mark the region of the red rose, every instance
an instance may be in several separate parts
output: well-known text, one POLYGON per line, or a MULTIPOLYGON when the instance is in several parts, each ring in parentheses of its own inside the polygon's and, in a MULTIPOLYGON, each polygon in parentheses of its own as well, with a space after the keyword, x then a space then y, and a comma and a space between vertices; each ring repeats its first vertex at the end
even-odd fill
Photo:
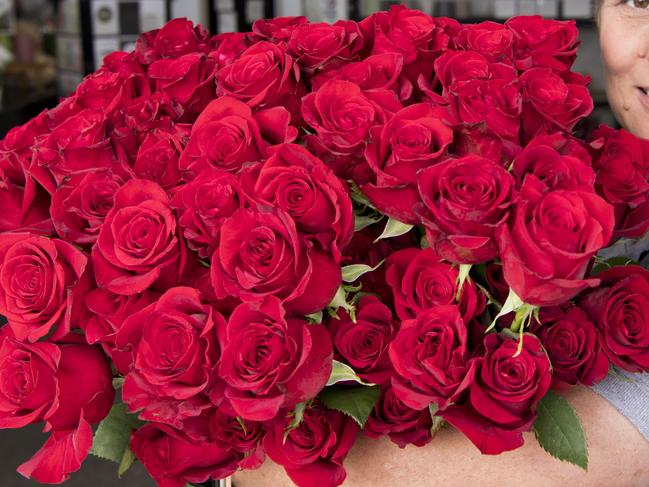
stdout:
POLYGON ((127 295, 140 293, 151 286, 162 277, 175 282, 178 276, 178 265, 182 263, 184 250, 179 243, 176 233, 176 221, 169 205, 169 199, 165 191, 156 184, 150 181, 133 179, 121 187, 115 194, 113 207, 107 215, 96 244, 92 250, 92 257, 97 283, 114 293, 127 295))
POLYGON ((59 393, 58 398, 58 408, 47 419, 48 426, 55 430, 68 430, 76 428, 81 414, 86 422, 92 424, 97 423, 104 419, 112 407, 115 392, 112 385, 112 372, 108 361, 99 347, 89 346, 84 343, 65 343, 59 345, 61 356, 55 376, 58 384, 59 393))
POLYGON ((485 351, 483 356, 473 359, 477 368, 474 379, 469 387, 467 403, 452 405, 440 414, 446 421, 466 435, 483 454, 496 454, 516 449, 523 445, 523 432, 530 431, 536 416, 536 405, 549 389, 551 381, 551 365, 538 338, 528 334, 524 335, 521 353, 517 354, 518 340, 493 333, 486 336, 484 341, 485 351))
POLYGON ((298 87, 300 76, 299 67, 291 57, 279 47, 270 42, 263 41, 255 44, 248 48, 231 64, 223 66, 217 73, 217 96, 230 96, 248 104, 252 108, 259 107, 284 106, 289 103, 288 109, 293 113, 293 108, 297 102, 298 87))
POLYGON ((193 26, 192 22, 183 18, 176 18, 166 23, 161 29, 157 31, 153 44, 153 48, 163 57, 179 57, 186 54, 204 50, 207 46, 209 36, 206 30, 200 25, 193 26))
POLYGON ((579 383, 590 386, 602 381, 607 375, 609 367, 609 362, 600 345, 595 325, 588 318, 581 308, 574 306, 564 306, 563 308, 557 307, 543 308, 540 313, 540 324, 534 320, 530 331, 538 337, 547 352, 552 365, 552 379, 553 387, 561 389, 568 385, 575 385, 579 383))
POLYGON ((80 108, 102 109, 108 116, 125 103, 140 96, 150 96, 151 89, 142 71, 135 73, 125 73, 115 72, 103 67, 86 77, 78 86, 75 93, 76 97, 75 104, 80 108))
POLYGON ((257 162, 265 158, 270 145, 293 141, 297 136, 297 130, 290 125, 291 116, 285 108, 277 107, 258 111, 253 114, 249 106, 235 98, 226 96, 212 101, 197 119, 192 129, 190 140, 180 160, 180 168, 189 173, 191 178, 204 168, 217 168, 237 173, 245 163, 257 162))
POLYGON ((234 62, 251 44, 247 33, 239 32, 227 32, 218 34, 212 37, 212 50, 208 53, 208 57, 215 60, 217 64, 217 70, 234 62))
POLYGON ((457 47, 467 51, 472 51, 480 53, 492 62, 504 62, 510 65, 513 55, 514 33, 504 25, 496 22, 486 21, 476 24, 463 25, 454 41, 457 47))
POLYGON ((58 407, 58 390, 55 374, 59 364, 61 355, 59 347, 50 343, 43 343, 27 344, 17 341, 12 337, 4 336, 0 348, 0 428, 18 428, 34 422, 38 422, 51 416, 58 407))
POLYGON ((518 77, 515 69, 510 64, 490 62, 485 56, 477 52, 448 50, 435 61, 434 78, 432 83, 422 74, 418 80, 419 86, 424 93, 435 102, 445 102, 448 95, 455 92, 467 83, 477 81, 501 80, 507 83, 516 81, 518 77), (436 82, 440 83, 443 90, 441 98, 434 89, 436 82))
POLYGON ((211 279, 216 295, 220 299, 230 296, 238 297, 245 301, 261 300, 266 296, 273 295, 281 299, 290 310, 302 314, 317 312, 329 304, 341 282, 341 271, 330 253, 321 250, 318 244, 300 235, 294 222, 287 213, 277 208, 261 206, 257 209, 240 209, 222 223, 218 246, 212 257, 211 279))
POLYGON ((314 129, 317 135, 308 139, 319 147, 321 152, 329 153, 331 157, 352 156, 361 158, 369 137, 369 131, 372 126, 384 124, 390 114, 395 113, 401 109, 401 105, 395 93, 387 90, 374 90, 362 91, 358 85, 347 81, 337 80, 329 80, 317 92, 311 93, 304 97, 302 101, 302 114, 306 123, 314 129))
POLYGON ((120 167, 120 172, 106 169, 98 169, 76 174, 65 181, 52 196, 51 213, 54 225, 60 237, 68 242, 79 245, 87 245, 94 244, 106 217, 113 205, 115 192, 131 177, 129 169, 120 167))
POLYGON ((362 187, 363 191, 380 211, 392 217, 408 223, 418 223, 418 218, 412 209, 419 199, 416 184, 418 171, 433 165, 446 157, 453 140, 453 131, 448 125, 448 117, 444 109, 425 103, 420 103, 403 108, 381 127, 371 128, 371 142, 365 151, 367 162, 375 175, 375 181, 362 187))
POLYGON ((516 157, 512 167, 512 171, 520 188, 527 174, 532 174, 550 189, 562 189, 566 190, 575 189, 594 191, 595 174, 590 164, 590 157, 587 151, 575 140, 559 133, 550 135, 535 137, 516 157))
POLYGON ((519 70, 524 71, 536 66, 548 67, 561 72, 570 69, 576 58, 579 41, 579 32, 574 21, 559 21, 552 19, 544 19, 539 15, 533 16, 519 16, 508 20, 505 24, 514 34, 516 65, 519 70))
MULTIPOLYGON (((385 281, 389 284, 393 291, 395 310, 401 320, 413 319, 423 312, 436 306, 456 304, 459 272, 457 268, 448 263, 444 263, 432 249, 421 250, 417 248, 408 248, 394 253, 389 256, 385 264, 386 270, 385 281)), ((479 315, 484 311, 485 303, 485 296, 478 291, 474 282, 468 279, 463 285, 458 304, 462 314, 463 320, 467 323, 473 318, 479 315)))
POLYGON ((364 46, 364 40, 357 23, 353 21, 340 20, 332 24, 323 22, 319 23, 311 23, 296 27, 292 32, 287 45, 287 51, 298 63, 302 67, 309 71, 322 70, 345 64, 358 58, 360 52, 364 46))
POLYGON ((73 301, 80 299, 74 288, 79 281, 87 265, 87 257, 73 246, 58 239, 50 239, 23 233, 0 233, 0 314, 6 317, 15 335, 19 340, 36 341, 54 330, 53 339, 60 338, 70 332, 73 301))
POLYGON ((171 206, 178 211, 179 217, 178 221, 189 248, 197 252, 201 258, 208 258, 214 253, 219 240, 220 230, 225 220, 233 215, 238 209, 247 205, 248 199, 244 194, 237 177, 228 172, 215 169, 207 169, 199 174, 193 181, 178 188, 173 197, 171 206))
POLYGON ((146 72, 145 66, 139 61, 135 52, 115 51, 105 56, 103 60, 103 67, 111 72, 120 74, 125 78, 132 76, 138 76, 138 81, 140 80, 138 75, 144 75, 146 72))
POLYGON ((414 319, 404 321, 399 331, 389 347, 389 354, 396 372, 392 379, 392 385, 397 396, 404 404, 418 410, 426 409, 433 401, 443 410, 458 399, 462 393, 473 381, 474 369, 473 362, 469 361, 467 346, 467 328, 456 305, 443 305, 432 308, 421 313, 414 319))
POLYGON ((255 41, 269 41, 281 45, 285 45, 291 37, 293 31, 298 27, 308 23, 308 19, 303 16, 292 16, 290 17, 281 17, 269 19, 259 19, 254 22, 252 26, 252 34, 255 41))
POLYGON ((294 220, 299 231, 303 234, 313 235, 331 252, 335 260, 339 262, 341 252, 351 240, 354 232, 354 218, 351 199, 347 188, 324 163, 301 146, 294 144, 284 144, 270 150, 270 157, 247 173, 249 191, 257 201, 282 209, 294 220))
POLYGON ((444 19, 436 19, 425 13, 418 10, 410 9, 403 5, 393 5, 388 12, 377 12, 361 22, 361 27, 368 38, 373 37, 374 39, 372 54, 397 53, 403 55, 405 64, 410 64, 416 61, 432 61, 435 54, 447 48, 450 41, 450 35, 445 31, 444 19))
MULTIPOLYGON (((88 454, 92 444, 92 430, 90 425, 97 423, 104 419, 112 407, 115 392, 112 385, 112 374, 109 364, 100 349, 83 344, 61 344, 57 350, 50 348, 47 352, 51 361, 56 364, 56 370, 54 375, 56 395, 53 399, 55 406, 46 417, 46 431, 52 431, 48 439, 41 449, 29 460, 18 467, 17 471, 22 475, 42 483, 61 483, 68 479, 71 472, 77 471, 88 454)), ((36 393, 32 399, 46 391, 31 391, 36 393)), ((36 344, 35 347, 46 344, 36 344)), ((22 373, 28 372, 23 368, 22 373)))
POLYGON ((612 363, 630 372, 649 372, 649 271, 639 266, 618 266, 605 271, 597 276, 601 281, 600 287, 588 293, 580 300, 580 304, 598 329, 601 346, 612 363))
POLYGON ((68 117, 50 133, 39 137, 33 149, 34 152, 29 172, 51 195, 67 177, 79 172, 85 172, 91 169, 111 168, 118 163, 107 135, 105 114, 102 110, 86 109, 68 117))
POLYGON ((195 28, 191 22, 184 18, 178 18, 170 21, 160 29, 155 30, 142 34, 137 42, 135 52, 140 61, 144 64, 150 64, 154 61, 161 58, 177 58, 189 53, 204 52, 209 48, 209 32, 198 24, 195 28))
POLYGON ((285 436, 286 424, 279 422, 269 428, 264 439, 264 447, 269 457, 276 463, 284 467, 287 474, 298 487, 336 487, 342 484, 346 477, 343 461, 356 440, 359 429, 354 420, 342 413, 316 406, 305 409, 303 420, 285 436))
POLYGON ((168 487, 185 487, 189 482, 197 484, 204 482, 211 478, 216 479, 222 479, 231 476, 237 469, 237 457, 232 451, 223 448, 212 442, 207 442, 192 440, 169 426, 163 424, 149 423, 131 434, 130 447, 135 455, 158 485, 168 487))
POLYGON ((26 171, 31 157, 31 147, 33 143, 33 136, 28 133, 36 123, 32 122, 23 126, 12 129, 0 144, 0 207, 2 211, 0 215, 0 232, 24 230, 42 234, 52 234, 52 223, 48 212, 49 199, 47 194, 26 171))
POLYGON ((239 417, 224 413, 221 409, 217 409, 211 417, 209 424, 209 429, 211 441, 218 446, 224 449, 228 449, 239 455, 239 466, 244 469, 255 469, 261 467, 265 459, 265 452, 262 445, 262 441, 265 433, 262 423, 243 420, 239 417))
POLYGON ((238 415, 245 419, 256 421, 266 421, 276 418, 279 413, 315 396, 324 388, 332 369, 332 345, 324 325, 308 325, 305 319, 286 316, 281 301, 271 296, 259 304, 243 303, 233 311, 221 340, 223 349, 218 375, 226 382, 225 395, 238 415))
POLYGON ((616 221, 615 237, 640 238, 649 230, 649 155, 649 141, 636 137, 623 129, 618 131, 602 126, 593 135, 594 139, 591 144, 595 149, 595 156, 594 167, 597 174, 596 179, 596 188, 599 194, 615 207, 616 221))
POLYGON ((518 87, 508 80, 498 79, 478 80, 468 81, 457 88, 454 94, 450 98, 453 111, 458 120, 469 126, 474 126, 486 122, 486 127, 500 137, 514 141, 518 143, 520 124, 520 117, 522 109, 522 97, 518 87))
POLYGON ((369 295, 361 298, 358 304, 356 317, 353 321, 346 312, 339 311, 340 319, 332 319, 328 321, 327 326, 332 336, 336 354, 340 357, 356 371, 363 380, 373 383, 382 384, 390 380, 393 371, 388 352, 388 346, 394 337, 398 327, 397 321, 393 320, 391 310, 376 297, 369 295))
POLYGON ((452 262, 472 264, 486 262, 497 257, 498 251, 494 237, 495 232, 506 223, 515 192, 514 180, 510 173, 494 161, 477 156, 467 156, 460 159, 450 159, 422 171, 418 175, 418 184, 422 202, 417 209, 426 226, 426 230, 431 247, 443 258, 452 262))
POLYGON ((613 208, 601 198, 593 193, 580 190, 561 190, 547 191, 547 186, 534 177, 527 177, 508 224, 498 227, 496 234, 506 280, 519 297, 526 303, 539 306, 551 306, 560 305, 588 287, 595 287, 599 279, 585 279, 587 269, 592 257, 610 242, 614 225, 613 208))
POLYGON ((153 130, 145 137, 138 151, 134 165, 133 170, 138 178, 154 181, 163 188, 168 189, 178 186, 181 182, 181 176, 179 166, 179 158, 189 138, 190 128, 180 124, 169 130, 153 130))
POLYGON ((149 77, 155 84, 157 90, 169 96, 171 100, 181 105, 192 114, 199 114, 214 97, 214 78, 216 65, 214 60, 208 58, 203 54, 195 52, 174 59, 162 59, 153 63, 150 67, 148 73, 149 77))
POLYGON ((370 415, 364 428, 364 433, 371 438, 379 438, 385 435, 389 436, 390 440, 401 448, 405 448, 409 443, 422 448, 434 438, 431 433, 432 419, 429 409, 416 410, 409 407, 399 399, 392 386, 388 385, 382 388, 379 398, 370 415))
POLYGON ((550 69, 544 68, 534 68, 526 71, 521 75, 519 81, 524 100, 522 117, 523 125, 523 132, 526 140, 531 140, 539 133, 543 135, 557 131, 571 132, 577 123, 591 113, 594 107, 592 98, 587 87, 590 79, 576 73, 569 77, 563 78, 550 69))
POLYGON ((330 69, 316 76, 311 80, 312 90, 317 92, 327 81, 334 79, 346 81, 356 84, 364 91, 376 89, 391 90, 395 92, 401 101, 407 100, 412 94, 413 86, 408 80, 401 76, 403 65, 403 55, 396 53, 384 53, 370 56, 358 62, 346 63, 338 69, 330 69))
POLYGON ((132 355, 130 351, 120 351, 115 344, 116 334, 126 319, 154 302, 159 296, 155 293, 148 291, 128 296, 114 294, 102 288, 97 288, 85 295, 85 304, 87 308, 87 316, 83 316, 78 322, 88 343, 101 345, 104 350, 111 359, 116 368, 122 375, 126 375, 131 369, 132 355))
POLYGON ((183 420, 197 416, 210 405, 206 390, 214 367, 219 359, 219 349, 216 328, 226 326, 223 318, 208 305, 202 303, 197 290, 185 287, 170 288, 155 302, 126 319, 117 332, 116 345, 121 350, 130 350, 133 358, 132 369, 126 376, 122 396, 131 411, 141 411, 139 416, 142 420, 161 422, 181 429, 183 420))

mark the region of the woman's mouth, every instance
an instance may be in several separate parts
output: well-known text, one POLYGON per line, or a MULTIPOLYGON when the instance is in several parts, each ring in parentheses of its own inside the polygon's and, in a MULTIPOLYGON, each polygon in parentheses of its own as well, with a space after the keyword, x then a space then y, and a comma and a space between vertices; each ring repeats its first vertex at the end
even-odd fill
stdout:
POLYGON ((641 101, 647 110, 649 110, 649 88, 645 87, 637 87, 639 96, 641 101))

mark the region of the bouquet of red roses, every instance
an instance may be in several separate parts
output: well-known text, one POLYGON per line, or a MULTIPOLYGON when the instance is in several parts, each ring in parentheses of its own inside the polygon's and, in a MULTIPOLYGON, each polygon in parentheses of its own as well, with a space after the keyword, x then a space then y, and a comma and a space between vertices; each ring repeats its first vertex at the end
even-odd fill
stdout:
POLYGON ((359 22, 311 23, 302 17, 257 21, 250 32, 213 36, 182 18, 141 36, 134 52, 110 54, 97 72, 85 78, 73 95, 6 136, 0 147, 0 312, 9 322, 0 332, 0 428, 15 428, 42 421, 50 439, 17 471, 40 482, 61 483, 79 467, 89 452, 118 462, 121 474, 138 458, 161 486, 178 487, 261 466, 266 456, 284 467, 297 486, 335 487, 345 480, 343 461, 358 435, 389 436, 398 446, 427 444, 445 423, 459 429, 486 455, 520 448, 524 432, 532 430, 550 454, 587 468, 586 442, 576 413, 556 391, 605 379, 611 364, 629 371, 649 371, 649 271, 620 256, 606 262, 599 251, 622 239, 638 239, 649 229, 649 142, 602 126, 589 142, 574 137, 575 127, 593 108, 587 77, 571 71, 578 41, 576 24, 530 17, 468 25, 395 6, 359 22))

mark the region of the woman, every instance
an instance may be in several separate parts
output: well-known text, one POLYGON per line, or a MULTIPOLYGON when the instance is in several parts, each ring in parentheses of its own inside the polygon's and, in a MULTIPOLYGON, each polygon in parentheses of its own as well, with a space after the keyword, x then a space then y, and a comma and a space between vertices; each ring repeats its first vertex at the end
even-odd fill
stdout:
MULTIPOLYGON (((598 486, 633 487, 649 486, 649 373, 629 379, 610 377, 595 389, 577 388, 565 395, 580 415, 588 441, 589 449, 589 469, 587 473, 577 467, 554 459, 541 449, 531 433, 527 434, 525 446, 518 450, 496 456, 484 456, 460 433, 450 428, 442 429, 432 443, 422 448, 411 446, 401 450, 385 438, 377 441, 361 437, 344 462, 348 476, 344 486, 355 487, 377 487, 399 485, 411 487, 494 486, 504 485, 593 487, 598 486)), ((598 0, 598 10, 602 55, 606 74, 609 103, 621 125, 638 136, 649 139, 649 0, 598 0)), ((280 468, 268 461, 261 470, 236 474, 235 487, 280 487, 293 485, 280 468)))

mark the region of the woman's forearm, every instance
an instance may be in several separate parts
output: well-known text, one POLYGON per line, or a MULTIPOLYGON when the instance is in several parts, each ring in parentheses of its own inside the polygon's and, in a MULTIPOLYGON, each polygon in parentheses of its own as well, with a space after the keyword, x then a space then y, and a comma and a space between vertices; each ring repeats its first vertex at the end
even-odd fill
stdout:
MULTIPOLYGON (((556 487, 595 487, 599 486, 640 487, 649 486, 649 444, 630 422, 603 398, 587 388, 577 388, 566 396, 576 409, 583 423, 589 446, 589 472, 584 472, 579 468, 551 457, 540 447, 531 433, 527 433, 525 446, 518 450, 495 456, 484 456, 462 435, 451 428, 442 429, 432 443, 422 448, 411 446, 401 450, 385 438, 378 441, 360 437, 344 463, 348 474, 344 487, 382 487, 395 486, 420 487, 480 485, 486 487, 508 485, 556 487)), ((282 469, 268 461, 259 471, 241 472, 235 476, 235 487, 289 487, 293 485, 282 469)))

